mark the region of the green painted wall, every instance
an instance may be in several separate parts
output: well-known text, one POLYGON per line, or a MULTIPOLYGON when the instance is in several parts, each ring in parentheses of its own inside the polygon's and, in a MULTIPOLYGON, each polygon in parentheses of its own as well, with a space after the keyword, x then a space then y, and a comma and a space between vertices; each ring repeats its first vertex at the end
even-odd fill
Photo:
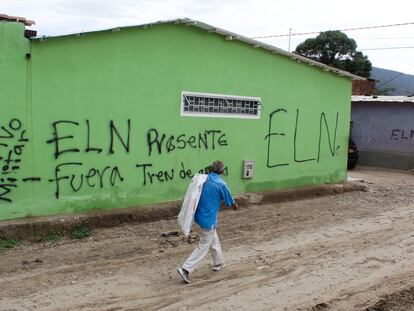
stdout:
MULTIPOLYGON (((222 36, 184 25, 162 24, 145 29, 130 28, 115 32, 107 31, 31 41, 31 59, 27 61, 24 56, 29 47, 21 34, 11 38, 2 27, 2 52, 12 50, 13 60, 2 61, 1 65, 16 73, 12 80, 1 69, 0 76, 1 86, 7 92, 5 96, 0 95, 2 111, 0 125, 6 127, 12 118, 20 119, 28 140, 21 156, 15 182, 16 187, 0 188, 0 219, 123 207, 180 199, 185 192, 189 179, 185 173, 190 169, 192 174, 205 167, 214 160, 222 159, 228 167, 228 176, 224 177, 234 194, 238 193, 343 181, 346 177, 346 162, 350 108, 351 81, 313 67, 236 41, 226 41, 222 36), (187 91, 261 97, 264 109, 259 120, 247 119, 185 117, 180 116, 181 94, 183 90, 187 91), (242 180, 242 160, 255 160, 255 178, 242 180), (207 148, 198 145, 197 137, 209 130, 207 148), (165 135, 159 152, 156 143, 148 144, 148 134, 153 142, 157 132, 159 140, 165 135)), ((0 150, 3 159, 7 147, 0 150)), ((0 144, 8 139, 0 138, 0 144)))
POLYGON ((26 141, 29 134, 32 130, 32 115, 30 99, 30 63, 26 58, 26 54, 30 52, 30 42, 24 36, 25 26, 20 23, 12 23, 0 22, 0 219, 5 219, 25 216, 26 214, 24 202, 29 202, 33 197, 31 185, 23 185, 18 181, 20 177, 26 174, 31 174, 33 163, 30 156, 31 142, 26 141))

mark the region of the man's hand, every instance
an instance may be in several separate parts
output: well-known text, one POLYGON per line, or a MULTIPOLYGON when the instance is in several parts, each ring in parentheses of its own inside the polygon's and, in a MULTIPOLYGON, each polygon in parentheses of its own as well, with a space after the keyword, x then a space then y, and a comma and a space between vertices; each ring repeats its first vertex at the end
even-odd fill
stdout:
POLYGON ((232 209, 235 210, 239 209, 239 207, 236 202, 230 207, 234 208, 232 209))

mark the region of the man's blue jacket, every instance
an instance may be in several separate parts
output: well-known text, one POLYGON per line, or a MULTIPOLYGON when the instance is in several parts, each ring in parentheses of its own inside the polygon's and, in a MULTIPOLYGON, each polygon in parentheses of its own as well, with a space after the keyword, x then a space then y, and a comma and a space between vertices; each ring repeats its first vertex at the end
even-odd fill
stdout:
POLYGON ((215 173, 209 173, 206 182, 204 183, 203 188, 199 202, 195 213, 194 220, 202 229, 207 230, 211 230, 216 228, 218 219, 218 212, 221 205, 222 200, 226 206, 231 207, 235 203, 233 198, 225 182, 221 179, 219 175, 215 173))

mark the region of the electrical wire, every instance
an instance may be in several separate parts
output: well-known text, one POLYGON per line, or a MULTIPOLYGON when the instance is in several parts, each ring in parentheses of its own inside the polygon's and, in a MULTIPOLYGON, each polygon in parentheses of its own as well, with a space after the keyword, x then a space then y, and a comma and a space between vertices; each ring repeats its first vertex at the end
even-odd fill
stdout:
POLYGON ((353 36, 353 39, 358 40, 399 40, 414 39, 414 37, 363 37, 353 36))
POLYGON ((399 73, 390 79, 376 86, 376 88, 379 88, 385 85, 399 77, 400 76, 405 74, 401 72, 402 73, 399 73))
POLYGON ((396 49, 409 49, 414 48, 414 46, 407 46, 403 47, 389 47, 373 48, 369 48, 357 49, 360 50, 365 50, 363 51, 370 50, 379 50, 396 49))
MULTIPOLYGON (((339 31, 350 31, 359 30, 370 29, 383 28, 399 26, 413 25, 414 23, 414 22, 409 22, 405 23, 401 23, 384 25, 369 26, 363 27, 349 28, 338 30, 339 31)), ((259 36, 251 37, 254 39, 259 39, 277 37, 282 37, 297 36, 314 34, 318 34, 322 32, 323 31, 318 31, 316 32, 312 32, 294 33, 275 35, 259 36)))

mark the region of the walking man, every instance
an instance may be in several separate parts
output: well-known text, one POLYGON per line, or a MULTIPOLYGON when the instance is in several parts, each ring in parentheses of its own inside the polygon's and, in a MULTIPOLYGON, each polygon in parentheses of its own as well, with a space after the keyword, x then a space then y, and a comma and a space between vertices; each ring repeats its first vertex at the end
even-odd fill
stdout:
POLYGON ((209 173, 203 187, 199 202, 194 217, 195 222, 200 226, 201 230, 200 240, 197 247, 183 264, 177 270, 180 275, 187 284, 191 282, 189 275, 207 254, 210 249, 213 261, 213 271, 220 271, 224 266, 220 242, 216 231, 218 219, 218 213, 222 200, 227 207, 231 207, 235 210, 239 208, 235 202, 225 182, 219 177, 224 171, 224 165, 222 161, 215 161, 209 168, 209 173))

